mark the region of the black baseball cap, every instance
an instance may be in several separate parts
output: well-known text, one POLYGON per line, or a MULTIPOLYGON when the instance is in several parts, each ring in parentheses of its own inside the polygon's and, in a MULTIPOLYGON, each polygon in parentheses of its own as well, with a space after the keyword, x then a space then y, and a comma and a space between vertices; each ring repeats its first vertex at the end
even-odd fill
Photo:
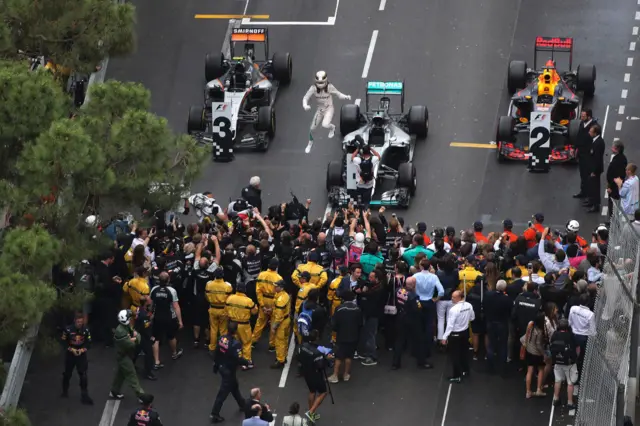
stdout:
POLYGON ((418 232, 421 233, 421 234, 426 232, 427 230, 427 224, 424 222, 418 222, 416 226, 418 232))
POLYGON ((150 394, 142 394, 139 398, 139 399, 142 404, 142 405, 147 406, 153 403, 154 399, 154 396, 150 394))
POLYGON ((467 262, 472 263, 476 261, 476 256, 474 255, 467 255, 469 256, 465 256, 467 257, 465 258, 467 262))
POLYGON ((511 229, 513 227, 513 223, 511 219, 504 219, 503 222, 503 226, 506 228, 511 229))
POLYGON ((543 213, 537 213, 533 215, 533 217, 534 219, 539 222, 543 222, 545 218, 543 213))
POLYGON ((307 271, 304 271, 300 273, 300 277, 306 279, 308 282, 311 278, 311 274, 307 271))
POLYGON ((480 221, 475 221, 473 224, 474 231, 482 231, 483 229, 483 223, 480 221))
POLYGON ((279 266, 279 262, 278 258, 275 258, 275 257, 271 259, 270 260, 268 264, 269 269, 277 269, 279 266))

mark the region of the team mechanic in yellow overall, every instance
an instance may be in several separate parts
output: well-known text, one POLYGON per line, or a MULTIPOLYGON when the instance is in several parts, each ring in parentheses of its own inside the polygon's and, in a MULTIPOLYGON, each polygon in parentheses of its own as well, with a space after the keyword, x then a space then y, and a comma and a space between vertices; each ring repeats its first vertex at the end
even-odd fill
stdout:
MULTIPOLYGON (((277 258, 274 258, 269 261, 268 270, 259 273, 257 279, 256 288, 256 292, 259 308, 258 318, 254 328, 252 340, 254 345, 260 338, 264 329, 268 322, 272 322, 274 303, 276 292, 275 283, 284 279, 277 273, 279 262, 277 258)), ((269 336, 269 351, 274 351, 275 347, 275 336, 273 328, 271 326, 269 336)))
POLYGON ((242 356, 249 364, 241 366, 243 370, 253 369, 253 364, 251 355, 252 349, 252 332, 250 322, 251 315, 255 315, 258 311, 258 309, 254 302, 245 294, 247 286, 243 283, 238 283, 236 289, 236 293, 229 296, 226 302, 226 309, 230 321, 234 321, 238 324, 237 331, 237 336, 242 344, 242 356))
POLYGON ((139 266, 135 268, 134 277, 123 285, 123 291, 125 295, 129 299, 131 304, 130 307, 124 306, 125 309, 129 308, 134 315, 140 306, 145 302, 142 300, 149 296, 150 292, 150 288, 148 278, 148 270, 143 266, 139 266))
MULTIPOLYGON (((348 273, 348 267, 342 265, 339 269, 339 276, 332 280, 330 284, 328 289, 327 298, 330 303, 330 317, 334 316, 334 313, 338 306, 342 303, 342 299, 338 297, 337 292, 340 284, 343 279, 348 273)), ((331 335, 331 341, 334 345, 336 342, 336 333, 334 330, 331 335)))
POLYGON ((311 277, 310 273, 306 271, 302 271, 298 276, 298 281, 300 289, 297 294, 295 305, 295 314, 294 331, 298 344, 302 344, 302 337, 299 332, 297 322, 297 318, 300 312, 302 305, 306 300, 310 291, 319 288, 315 285, 310 283, 311 277))
POLYGON ((290 317, 291 307, 290 295, 284 289, 285 284, 284 280, 280 280, 275 283, 276 293, 274 305, 274 312, 271 321, 271 333, 274 337, 276 356, 276 361, 270 368, 277 369, 283 368, 286 362, 286 357, 288 349, 291 319, 290 317))
POLYGON ((208 312, 209 316, 210 342, 209 347, 209 351, 215 351, 219 336, 227 334, 227 329, 228 317, 226 307, 226 301, 233 292, 233 288, 231 284, 224 281, 224 269, 218 267, 213 274, 214 280, 208 282, 205 287, 205 293, 209 306, 208 312))
POLYGON ((321 265, 318 264, 319 256, 315 250, 308 253, 308 260, 305 264, 300 264, 292 274, 292 281, 297 287, 301 287, 300 278, 301 273, 308 272, 310 277, 308 281, 319 289, 321 289, 328 282, 328 277, 326 272, 321 265))

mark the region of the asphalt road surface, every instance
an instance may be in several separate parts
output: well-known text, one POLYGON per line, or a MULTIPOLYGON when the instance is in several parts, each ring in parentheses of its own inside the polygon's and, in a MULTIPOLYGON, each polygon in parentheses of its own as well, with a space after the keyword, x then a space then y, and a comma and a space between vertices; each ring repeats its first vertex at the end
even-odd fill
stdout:
MULTIPOLYGON (((418 144, 415 160, 418 171, 418 191, 410 210, 399 213, 411 224, 423 219, 430 226, 452 225, 461 230, 480 218, 488 229, 497 230, 502 219, 512 218, 520 232, 534 212, 544 211, 549 225, 561 227, 570 219, 578 219, 586 236, 604 216, 587 214, 571 196, 580 186, 576 167, 553 167, 549 174, 529 174, 523 164, 497 164, 494 149, 451 147, 452 142, 487 144, 494 139, 497 117, 506 113, 509 98, 505 88, 507 63, 511 59, 533 60, 533 41, 537 35, 575 38, 574 63, 594 63, 598 69, 596 95, 590 105, 605 130, 605 140, 609 145, 614 137, 626 141, 629 161, 637 161, 638 148, 631 144, 640 127, 637 85, 639 7, 634 0, 530 1, 489 0, 470 2, 443 0, 411 1, 385 0, 377 2, 329 0, 312 4, 292 0, 202 1, 161 2, 138 0, 138 52, 130 57, 110 60, 106 77, 143 83, 152 93, 153 111, 167 118, 176 131, 185 131, 188 106, 202 103, 204 53, 219 51, 231 16, 251 15, 251 22, 270 24, 271 51, 288 51, 293 55, 294 81, 281 91, 277 104, 278 136, 267 154, 238 154, 234 163, 209 165, 193 190, 211 190, 222 204, 237 196, 252 175, 262 176, 265 206, 287 200, 292 189, 301 199, 312 198, 312 216, 321 216, 326 207, 325 164, 340 157, 340 142, 319 129, 311 155, 304 154, 312 112, 302 110, 301 99, 317 70, 327 70, 331 82, 343 92, 363 101, 365 79, 407 81, 407 105, 426 104, 430 112, 429 139, 418 144), (197 20, 196 14, 213 15, 197 20)), ((483 374, 483 360, 474 364, 472 378, 461 385, 449 386, 446 359, 438 354, 433 371, 417 371, 409 366, 397 372, 389 371, 390 357, 385 353, 376 367, 355 366, 352 382, 334 385, 335 407, 327 400, 321 410, 323 424, 352 424, 360 421, 377 426, 401 424, 447 425, 568 425, 572 419, 569 412, 552 417, 550 399, 525 401, 522 376, 516 374, 508 381, 483 374)), ((79 424, 122 425, 135 404, 132 393, 121 403, 104 406, 114 366, 113 353, 98 346, 90 354, 90 388, 96 407, 82 407, 73 394, 70 400, 59 400, 61 363, 33 361, 22 399, 36 425, 66 425, 79 424)), ((187 349, 183 358, 159 372, 160 381, 143 383, 146 390, 156 395, 156 405, 167 425, 205 425, 219 383, 206 352, 187 349)), ((280 419, 294 399, 305 405, 306 388, 291 370, 283 379, 280 372, 266 368, 274 358, 263 349, 255 352, 256 370, 240 374, 242 391, 259 385, 280 419)), ((229 399, 222 412, 230 424, 239 424, 240 418, 229 399)))

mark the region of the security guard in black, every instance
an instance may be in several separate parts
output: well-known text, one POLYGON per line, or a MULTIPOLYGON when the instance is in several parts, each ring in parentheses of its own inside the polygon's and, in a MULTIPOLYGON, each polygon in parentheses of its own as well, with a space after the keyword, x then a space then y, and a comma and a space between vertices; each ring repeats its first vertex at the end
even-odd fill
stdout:
POLYGON ((88 379, 87 375, 88 367, 87 351, 91 343, 91 335, 89 330, 85 327, 83 313, 76 313, 73 324, 65 328, 62 335, 62 340, 66 343, 65 364, 62 385, 62 397, 68 397, 68 393, 71 377, 75 368, 80 378, 81 398, 81 402, 86 405, 93 405, 93 401, 88 394, 88 379))
POLYGON ((210 417, 213 423, 218 423, 225 420, 219 415, 224 402, 231 392, 239 407, 244 410, 245 401, 240 392, 236 373, 238 365, 248 365, 248 361, 242 358, 242 343, 233 337, 237 330, 237 323, 230 321, 228 325, 228 333, 220 337, 216 348, 214 366, 214 373, 219 373, 221 377, 220 387, 215 400, 210 417))

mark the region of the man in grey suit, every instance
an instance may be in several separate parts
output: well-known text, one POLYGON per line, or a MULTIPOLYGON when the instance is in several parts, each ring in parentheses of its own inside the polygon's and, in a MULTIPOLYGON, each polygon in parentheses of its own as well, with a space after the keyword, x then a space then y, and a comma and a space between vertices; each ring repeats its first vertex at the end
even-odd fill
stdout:
POLYGON ((269 426, 269 423, 266 421, 261 419, 260 417, 262 413, 262 406, 259 404, 255 404, 251 406, 252 414, 253 416, 242 421, 242 426, 269 426))

